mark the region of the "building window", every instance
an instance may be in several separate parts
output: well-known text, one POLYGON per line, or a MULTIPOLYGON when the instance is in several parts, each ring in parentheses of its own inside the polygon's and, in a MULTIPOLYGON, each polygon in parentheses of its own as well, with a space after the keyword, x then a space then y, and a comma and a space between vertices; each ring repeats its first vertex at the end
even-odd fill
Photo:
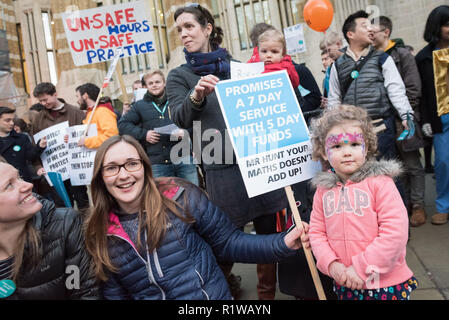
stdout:
POLYGON ((152 6, 151 11, 151 15, 153 26, 153 30, 155 41, 156 51, 158 58, 158 68, 165 68, 167 63, 169 60, 169 54, 168 41, 167 28, 165 20, 164 8, 162 0, 152 0, 151 2, 152 6))
POLYGON ((16 24, 16 30, 18 41, 19 50, 22 73, 23 81, 24 85, 24 89, 26 93, 30 93, 28 78, 28 68, 25 55, 23 44, 22 33, 21 26, 18 22, 18 24, 16 24))
POLYGON ((249 36, 251 27, 258 23, 264 22, 270 24, 271 24, 271 19, 268 0, 234 0, 234 5, 237 21, 240 43, 240 50, 246 50, 252 47, 252 45, 249 36))
POLYGON ((36 84, 41 82, 42 76, 40 66, 40 62, 39 53, 37 47, 37 40, 33 13, 30 9, 30 11, 25 12, 27 28, 27 32, 29 39, 29 45, 30 49, 29 53, 31 58, 32 65, 31 72, 33 76, 34 83, 36 84))
POLYGON ((50 13, 46 11, 42 11, 41 16, 42 16, 42 20, 44 31, 45 44, 47 56, 50 75, 50 80, 53 84, 57 85, 57 74, 55 56, 53 40, 52 31, 52 22, 50 13))

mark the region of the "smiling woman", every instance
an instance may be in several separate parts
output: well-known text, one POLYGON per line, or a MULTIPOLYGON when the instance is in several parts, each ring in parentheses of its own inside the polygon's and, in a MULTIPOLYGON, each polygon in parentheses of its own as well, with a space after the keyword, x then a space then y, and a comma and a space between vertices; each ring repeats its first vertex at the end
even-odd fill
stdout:
POLYGON ((87 249, 93 257, 95 271, 98 279, 102 281, 103 295, 104 299, 181 299, 185 300, 222 299, 232 299, 227 282, 217 263, 216 258, 246 263, 275 262, 294 253, 301 246, 299 237, 307 244, 307 235, 296 227, 288 233, 268 235, 255 235, 247 234, 237 229, 222 211, 213 205, 202 190, 185 180, 178 178, 153 178, 150 161, 139 142, 129 135, 111 137, 97 150, 91 187, 94 207, 87 221, 86 237, 87 249))
POLYGON ((79 214, 73 210, 68 208, 55 209, 54 204, 37 196, 32 193, 32 184, 22 180, 15 168, 0 159, 0 265, 8 271, 0 273, 0 280, 13 280, 18 288, 8 299, 91 299, 97 297, 97 288, 94 280, 89 271, 90 260, 83 246, 82 220, 79 214), (72 280, 76 285, 72 287, 67 287, 68 280, 72 280), (66 272, 70 268, 77 271, 72 274, 66 272))

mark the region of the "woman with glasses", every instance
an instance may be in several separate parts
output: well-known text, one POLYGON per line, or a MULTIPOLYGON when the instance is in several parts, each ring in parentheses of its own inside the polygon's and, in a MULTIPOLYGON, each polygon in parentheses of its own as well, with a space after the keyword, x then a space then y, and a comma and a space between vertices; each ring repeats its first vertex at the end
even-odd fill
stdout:
POLYGON ((0 157, 0 299, 22 300, 29 299, 35 300, 84 299, 96 299, 98 295, 98 288, 90 268, 90 258, 85 249, 81 216, 71 208, 55 208, 55 204, 32 193, 33 185, 21 179, 17 170, 0 157))
POLYGON ((247 234, 235 228, 225 214, 210 202, 204 192, 193 184, 178 178, 153 178, 149 159, 142 147, 133 137, 125 135, 111 137, 97 150, 91 187, 94 206, 87 222, 86 235, 87 248, 93 259, 96 276, 101 282, 102 294, 105 299, 184 299, 188 300, 219 299, 232 299, 226 280, 217 264, 216 258, 245 263, 274 262, 293 254, 301 247, 301 240, 308 248, 307 224, 300 230, 296 227, 285 233, 270 235, 255 235, 247 234))
MULTIPOLYGON (((179 37, 184 47, 186 63, 170 71, 167 78, 167 93, 173 120, 175 124, 184 129, 194 128, 194 139, 200 134, 201 142, 201 150, 194 150, 195 155, 202 164, 205 174, 207 192, 214 204, 225 212, 235 226, 242 229, 249 222, 261 217, 276 220, 276 213, 288 206, 285 192, 281 189, 249 199, 236 160, 220 107, 214 89, 219 80, 230 79, 230 65, 231 57, 227 50, 220 47, 223 37, 223 30, 215 25, 215 21, 208 10, 198 4, 194 4, 179 8, 175 11, 174 18, 179 37), (199 127, 202 132, 195 132, 199 127)), ((231 274, 232 264, 219 258, 221 268, 227 277, 231 274)), ((239 287, 236 281, 229 281, 235 295, 238 295, 239 287)))

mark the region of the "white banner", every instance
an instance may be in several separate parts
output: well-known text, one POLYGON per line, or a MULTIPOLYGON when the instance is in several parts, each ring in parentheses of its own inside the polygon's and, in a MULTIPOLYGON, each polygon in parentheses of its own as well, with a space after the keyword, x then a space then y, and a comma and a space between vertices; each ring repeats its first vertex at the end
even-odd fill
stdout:
POLYGON ((68 127, 68 120, 50 127, 39 132, 34 135, 34 139, 36 143, 45 136, 47 139, 47 145, 46 149, 42 152, 41 156, 41 160, 44 168, 46 172, 58 172, 62 175, 62 180, 64 181, 70 178, 68 168, 69 159, 68 158, 68 149, 66 144, 64 141, 64 136, 68 127))
MULTIPOLYGON (((69 168, 71 185, 75 186, 84 185, 90 185, 92 179, 95 155, 96 155, 96 149, 89 149, 85 147, 78 147, 78 141, 86 129, 86 125, 78 125, 67 128, 68 140, 68 147, 70 167, 69 168)), ((87 136, 97 136, 97 129, 96 124, 91 124, 87 136)))
POLYGON ((154 41, 153 26, 150 13, 151 9, 147 0, 138 1, 108 6, 104 6, 85 10, 77 10, 65 13, 61 13, 64 28, 73 60, 75 65, 79 66, 111 60, 114 56, 115 48, 119 47, 123 47, 123 52, 121 57, 126 57, 146 53, 155 52, 156 45, 154 41))
POLYGON ((287 52, 290 55, 301 53, 306 51, 306 47, 304 33, 303 24, 299 24, 286 28, 284 28, 284 35, 286 40, 287 52))

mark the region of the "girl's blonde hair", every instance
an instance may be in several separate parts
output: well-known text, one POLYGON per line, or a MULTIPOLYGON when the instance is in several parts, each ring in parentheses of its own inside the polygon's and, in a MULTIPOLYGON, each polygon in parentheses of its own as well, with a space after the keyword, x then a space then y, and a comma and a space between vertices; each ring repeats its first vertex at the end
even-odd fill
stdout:
POLYGON ((325 152, 325 140, 328 133, 334 126, 342 124, 346 122, 353 121, 359 122, 364 138, 367 155, 367 160, 375 157, 377 148, 377 137, 370 118, 366 110, 360 107, 349 105, 342 105, 330 109, 326 109, 320 117, 312 119, 310 128, 313 151, 312 156, 313 160, 318 160, 322 163, 324 171, 330 168, 330 163, 323 158, 325 152))
POLYGON ((260 43, 265 41, 270 40, 276 41, 281 43, 283 48, 282 55, 285 56, 287 52, 285 37, 284 37, 283 33, 275 29, 270 29, 266 31, 259 35, 257 43, 260 47, 260 43))

